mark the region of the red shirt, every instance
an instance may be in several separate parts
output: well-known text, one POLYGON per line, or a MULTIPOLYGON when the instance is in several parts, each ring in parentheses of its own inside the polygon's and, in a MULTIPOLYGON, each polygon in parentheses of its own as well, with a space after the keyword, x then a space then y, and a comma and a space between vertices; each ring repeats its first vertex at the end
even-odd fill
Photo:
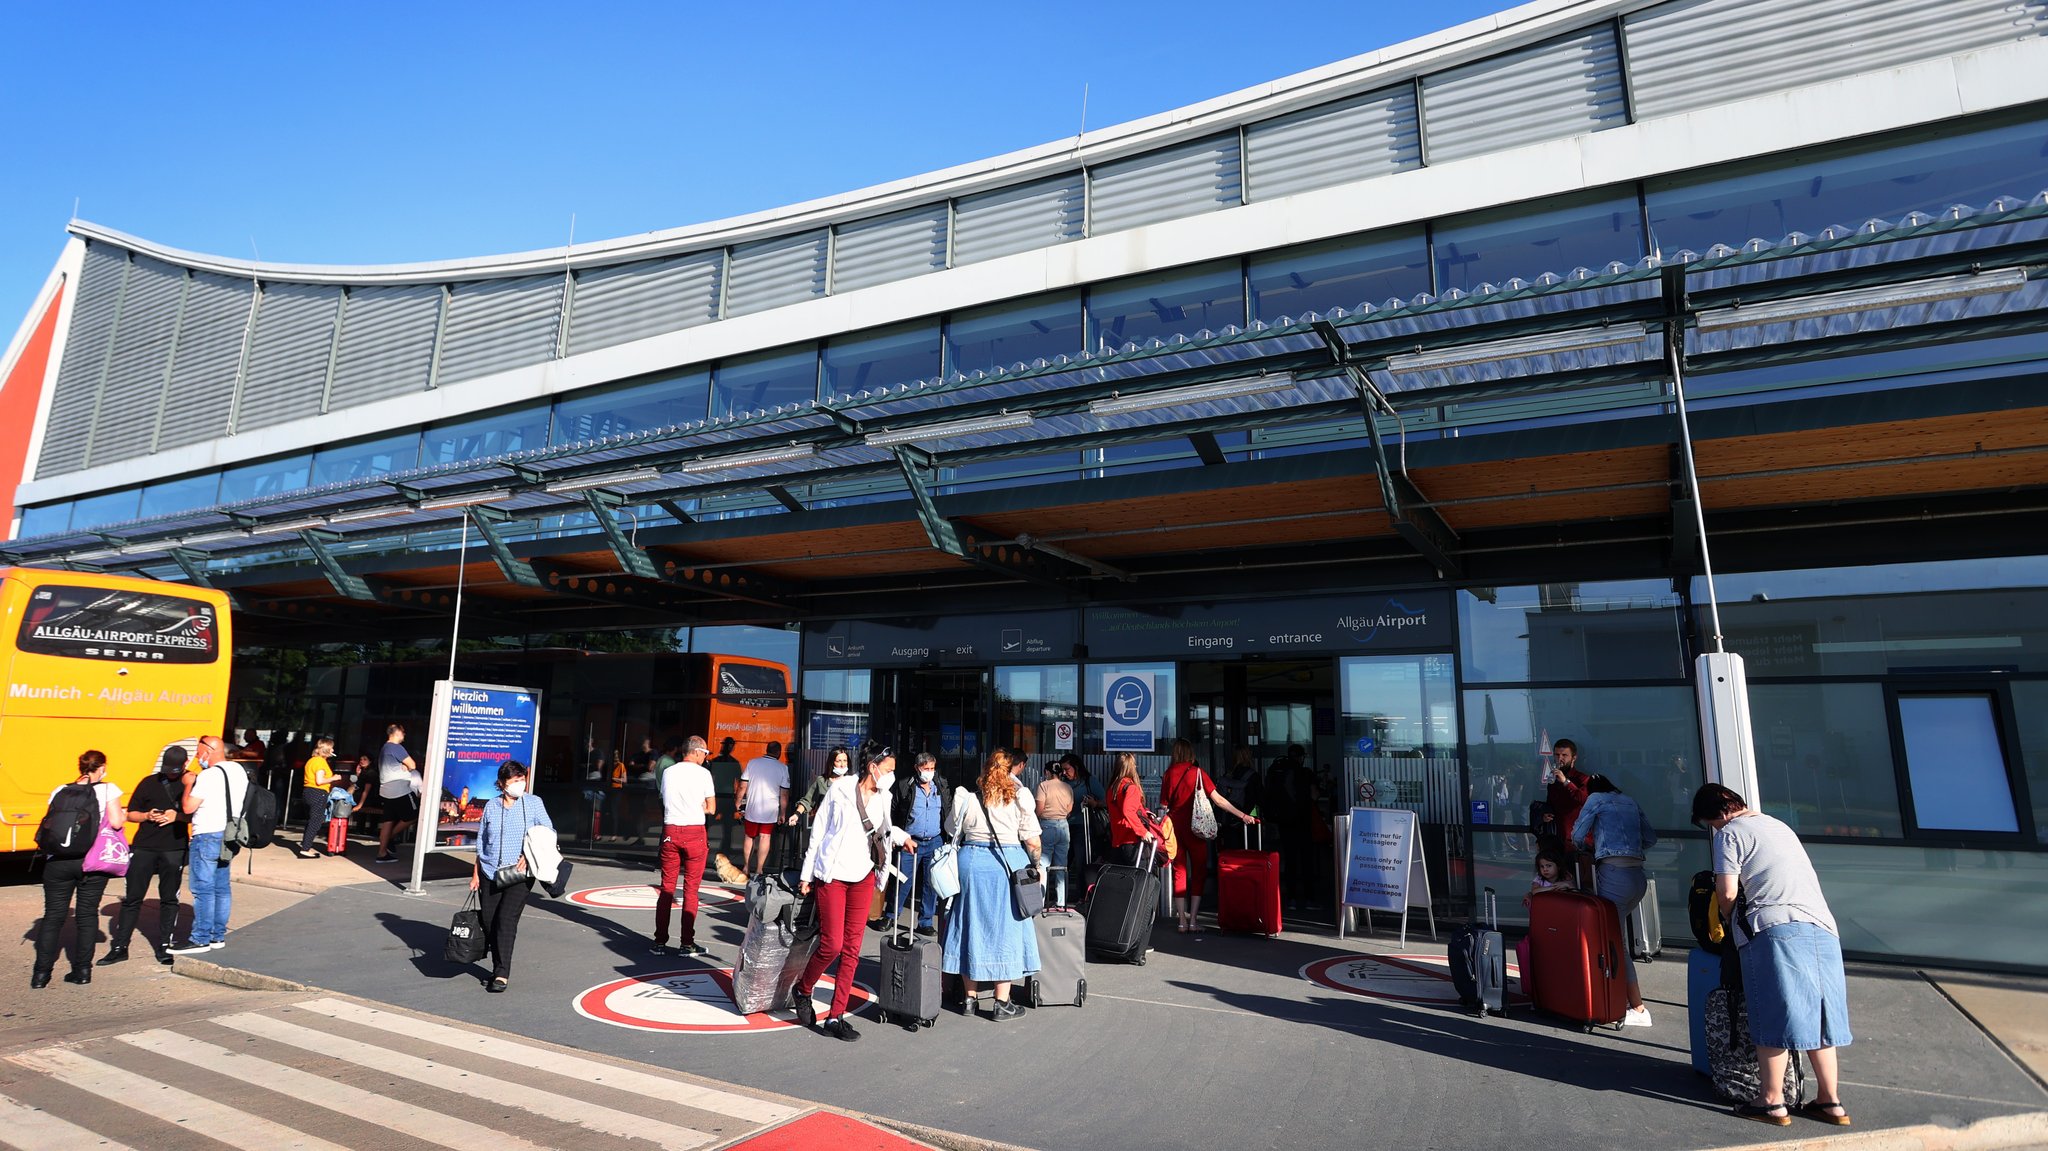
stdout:
POLYGON ((1114 785, 1108 799, 1110 820, 1111 846, 1117 847, 1141 842, 1154 837, 1150 830, 1150 819, 1144 807, 1142 788, 1130 782, 1124 782, 1114 785))
POLYGON ((1180 762, 1170 765, 1162 779, 1161 794, 1175 828, 1177 839, 1184 842, 1194 839, 1192 828, 1192 807, 1198 778, 1202 790, 1214 797, 1216 785, 1207 773, 1191 762, 1180 762))

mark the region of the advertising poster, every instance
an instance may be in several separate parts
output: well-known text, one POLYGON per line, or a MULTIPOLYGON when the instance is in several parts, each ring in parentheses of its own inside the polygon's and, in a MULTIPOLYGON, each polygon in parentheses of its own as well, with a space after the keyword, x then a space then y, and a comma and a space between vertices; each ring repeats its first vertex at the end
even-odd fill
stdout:
POLYGON ((1127 751, 1150 753, 1155 749, 1156 739, 1157 704, 1153 674, 1113 672, 1104 674, 1104 749, 1110 752, 1127 751))
POLYGON ((466 787, 472 800, 498 796, 497 772, 507 759, 533 765, 538 736, 539 694, 522 688, 456 682, 451 685, 445 717, 437 714, 436 720, 445 724, 445 741, 442 754, 442 787, 458 796, 466 787))

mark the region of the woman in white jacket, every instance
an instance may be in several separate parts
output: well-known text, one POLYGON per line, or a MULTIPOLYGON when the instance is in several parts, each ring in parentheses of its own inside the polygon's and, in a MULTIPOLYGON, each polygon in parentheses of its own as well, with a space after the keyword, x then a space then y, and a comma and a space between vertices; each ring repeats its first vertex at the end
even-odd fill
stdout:
POLYGON ((813 836, 800 871, 802 895, 815 896, 820 930, 820 945, 792 988, 793 1007, 800 1021, 810 1028, 819 1027, 812 993, 820 976, 837 960, 834 990, 822 1031, 844 1041, 858 1040, 859 1034, 845 1019, 879 869, 886 868, 891 846, 908 843, 908 834, 891 823, 891 796, 883 779, 894 774, 894 753, 886 748, 869 748, 862 756, 862 769, 857 777, 840 777, 828 787, 813 824, 813 836))

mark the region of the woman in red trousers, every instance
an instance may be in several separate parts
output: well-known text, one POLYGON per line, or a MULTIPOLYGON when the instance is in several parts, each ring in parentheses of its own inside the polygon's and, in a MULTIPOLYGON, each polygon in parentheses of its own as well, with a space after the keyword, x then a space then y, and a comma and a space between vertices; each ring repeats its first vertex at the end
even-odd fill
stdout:
POLYGON ((1173 862, 1174 900, 1179 933, 1199 932, 1198 914, 1200 900, 1208 880, 1209 843, 1194 834, 1191 821, 1196 792, 1206 792, 1214 808, 1249 825, 1260 822, 1236 808, 1225 795, 1220 794, 1213 779, 1194 762, 1194 746, 1185 739, 1176 739, 1172 746, 1173 761, 1162 778, 1161 797, 1173 824, 1180 852, 1173 862))
POLYGON ((894 777, 893 751, 873 746, 862 754, 863 769, 857 778, 841 777, 828 787, 813 824, 813 835, 801 869, 801 894, 816 897, 820 937, 819 947, 793 987, 794 1009, 799 1020, 808 1028, 819 1029, 813 993, 817 980, 837 960, 834 990, 821 1031, 843 1041, 856 1041, 860 1034, 844 1019, 854 982, 878 871, 887 865, 890 847, 908 842, 908 835, 891 822, 891 797, 884 777, 894 777))

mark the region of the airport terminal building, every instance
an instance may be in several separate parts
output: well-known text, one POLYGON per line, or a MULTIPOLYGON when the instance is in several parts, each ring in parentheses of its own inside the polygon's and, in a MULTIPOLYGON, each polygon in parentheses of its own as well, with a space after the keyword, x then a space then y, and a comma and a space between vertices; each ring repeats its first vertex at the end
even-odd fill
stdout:
POLYGON ((1293 742, 1311 748, 1335 807, 1365 794, 1420 814, 1439 910, 1526 883, 1525 809, 1557 737, 1637 798, 1666 836, 1652 860, 1675 939, 1686 880, 1706 859, 1683 805, 1701 777, 1691 660, 1720 640, 1747 658, 1762 808, 1793 822, 1812 849, 1853 955, 2041 968, 2048 847, 2048 4, 2033 0, 1546 0, 1196 105, 976 163, 750 216, 554 250, 405 266, 284 266, 181 251, 81 220, 0 364, 0 501, 12 506, 4 563, 129 572, 225 589, 237 607, 237 725, 360 732, 423 711, 460 605, 463 677, 547 689, 541 784, 573 794, 590 757, 661 728, 703 684, 687 655, 734 645, 780 654, 802 760, 862 734, 940 753, 953 773, 993 744, 1105 763, 1103 690, 1113 676, 1136 675, 1155 692, 1152 776, 1181 737, 1216 771, 1243 745, 1263 764, 1293 742))

